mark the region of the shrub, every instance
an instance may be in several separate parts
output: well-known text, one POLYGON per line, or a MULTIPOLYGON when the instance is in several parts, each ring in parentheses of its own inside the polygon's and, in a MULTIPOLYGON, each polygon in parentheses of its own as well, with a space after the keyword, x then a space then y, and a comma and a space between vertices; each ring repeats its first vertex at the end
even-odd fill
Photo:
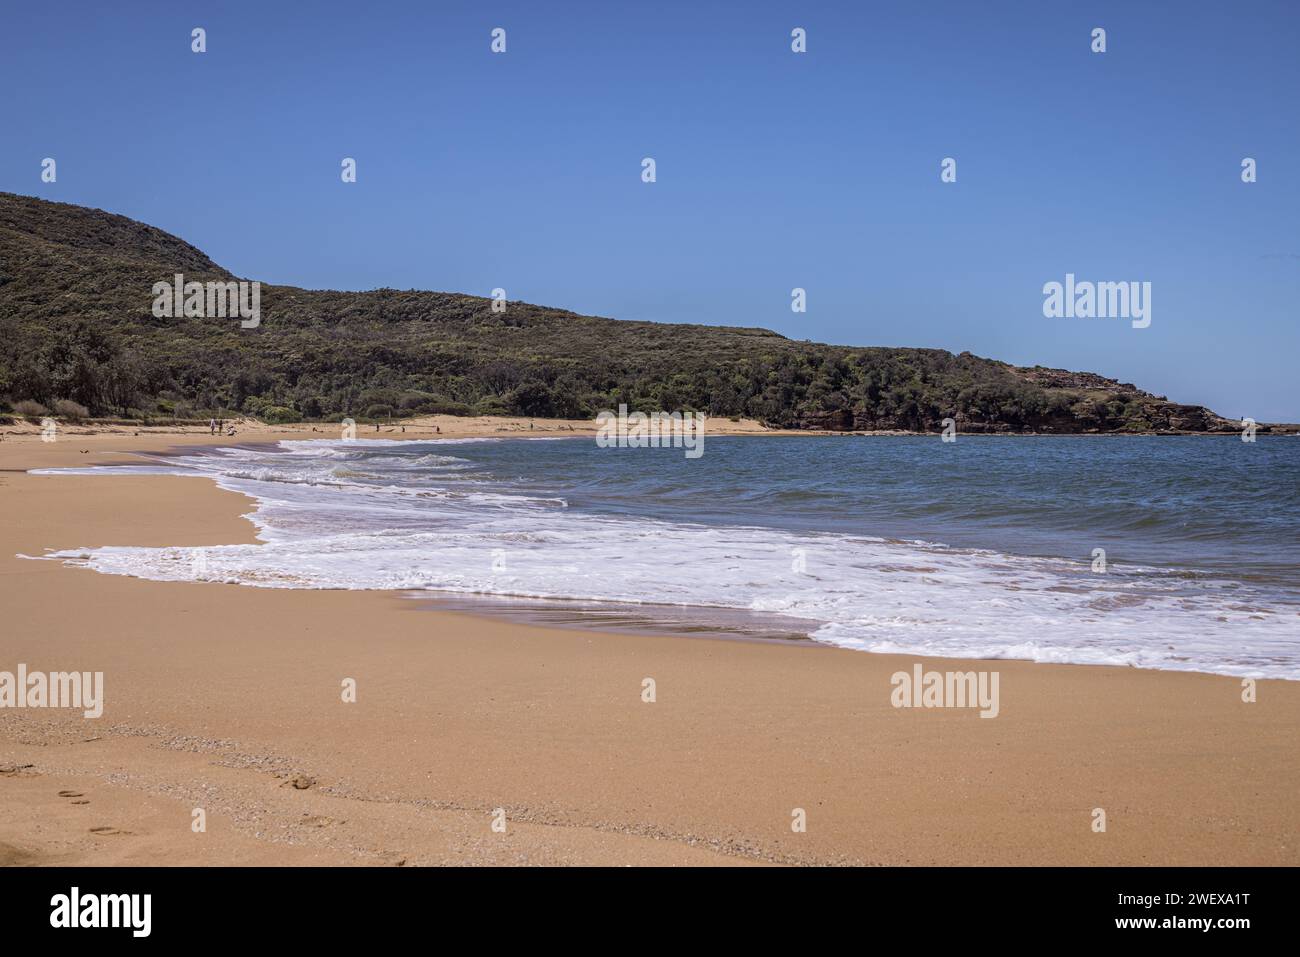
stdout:
POLYGON ((13 404, 14 412, 22 416, 29 418, 38 418, 49 414, 49 410, 42 404, 33 400, 22 400, 13 404))
POLYGON ((431 396, 423 398, 417 403, 407 403, 404 399, 402 413, 410 415, 469 415, 472 411, 470 405, 444 398, 431 396))
POLYGON ((89 411, 84 405, 68 399, 59 399, 54 401, 54 410, 57 415, 73 422, 79 422, 89 417, 89 411))
POLYGON ((296 411, 287 407, 271 405, 266 405, 261 408, 259 415, 262 420, 268 423, 279 424, 297 421, 299 417, 296 411))
POLYGON ((491 396, 481 400, 475 404, 472 410, 472 415, 485 416, 503 416, 508 415, 510 411, 504 399, 498 396, 491 396))
POLYGON ((510 392, 506 399, 510 410, 520 415, 540 417, 555 415, 555 397, 551 388, 542 382, 534 380, 525 383, 510 392))

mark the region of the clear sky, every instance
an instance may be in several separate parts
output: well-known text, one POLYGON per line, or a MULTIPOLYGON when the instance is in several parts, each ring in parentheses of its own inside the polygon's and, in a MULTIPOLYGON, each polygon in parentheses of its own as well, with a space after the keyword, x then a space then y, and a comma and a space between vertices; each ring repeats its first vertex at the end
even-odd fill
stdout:
POLYGON ((39 3, 4 1, 0 24, 0 189, 120 212, 178 234, 242 277, 319 288, 420 288, 490 294, 619 318, 763 326, 793 337, 848 344, 931 346, 1012 361, 1095 371, 1236 417, 1299 422, 1300 165, 1300 2, 1276 2, 744 2, 311 2, 143 0, 39 3), (1044 318, 1042 286, 1070 272, 1082 280, 1152 282, 1152 322, 1044 318), (208 52, 191 53, 191 29, 206 28, 208 52), (57 183, 40 182, 42 158, 57 159, 57 183), (807 29, 807 54, 791 52, 792 28, 807 29), (490 52, 492 28, 506 29, 507 53, 490 52), (357 159, 357 183, 341 182, 342 158, 357 159), (807 289, 807 313, 790 311, 794 286, 807 289), (1241 182, 1242 158, 1258 161, 1258 182, 1241 182), (942 158, 957 160, 957 182, 940 182, 942 158), (642 158, 656 159, 657 183, 641 182, 642 158), (1107 30, 1107 52, 1090 51, 1093 27, 1107 30))

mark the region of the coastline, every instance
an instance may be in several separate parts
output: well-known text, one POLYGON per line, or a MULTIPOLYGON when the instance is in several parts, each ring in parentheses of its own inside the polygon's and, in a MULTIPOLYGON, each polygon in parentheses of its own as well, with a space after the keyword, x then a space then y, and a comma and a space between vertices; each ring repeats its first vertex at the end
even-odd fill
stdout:
MULTIPOLYGON (((1297 683, 1262 679, 1257 703, 1242 703, 1239 680, 1206 674, 1008 661, 978 662, 666 635, 604 634, 421 609, 388 593, 267 590, 209 583, 147 582, 14 557, 99 544, 206 545, 254 541, 247 500, 212 483, 169 476, 32 476, 25 469, 130 462, 130 451, 161 451, 170 446, 331 437, 304 427, 220 436, 140 430, 0 441, 0 493, 17 506, 0 542, 9 627, 0 641, 0 666, 104 671, 105 715, 92 721, 66 711, 0 710, 0 861, 19 863, 621 864, 850 863, 881 864, 1299 864, 1294 732, 1300 717, 1297 683), (1002 674, 1003 714, 989 722, 970 711, 894 710, 888 677, 919 660, 929 669, 995 669, 1002 674), (345 676, 358 682, 357 704, 342 704, 337 689, 345 676), (807 833, 790 831, 792 808, 807 810, 807 833), (1093 808, 1108 809, 1108 832, 1091 831, 1093 808), (189 828, 194 807, 207 810, 207 833, 189 828), (658 701, 640 700, 645 676, 656 678, 658 701), (488 826, 498 806, 510 821, 505 835, 488 826)), ((528 420, 510 420, 510 431, 440 433, 520 435, 528 420)), ((568 432, 547 422, 538 436, 568 432)))
MULTIPOLYGON (((511 416, 468 416, 434 415, 394 421, 380 426, 358 424, 357 438, 415 438, 514 437, 573 437, 596 434, 598 427, 593 419, 554 419, 511 416)), ((275 425, 241 417, 230 422, 237 428, 236 436, 212 436, 204 426, 180 425, 138 425, 115 422, 58 423, 59 434, 66 438, 178 436, 187 445, 207 440, 277 442, 281 440, 339 437, 340 424, 304 422, 275 425)), ((705 436, 858 437, 939 437, 942 433, 904 430, 847 430, 771 428, 754 419, 709 418, 705 436)), ((1049 432, 1027 431, 958 431, 962 438, 1188 437, 1242 437, 1239 429, 1219 431, 1192 431, 1170 430, 1049 432)), ((0 425, 0 442, 40 437, 41 426, 25 419, 9 416, 14 421, 0 425)), ((1256 437, 1300 437, 1300 423, 1260 423, 1256 437)))

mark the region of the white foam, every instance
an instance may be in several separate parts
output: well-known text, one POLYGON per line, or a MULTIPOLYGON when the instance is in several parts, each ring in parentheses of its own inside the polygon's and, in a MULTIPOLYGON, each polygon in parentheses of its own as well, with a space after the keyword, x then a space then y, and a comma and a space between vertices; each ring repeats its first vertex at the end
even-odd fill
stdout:
MULTIPOLYGON (((64 474, 208 474, 226 487, 256 497, 260 544, 204 548, 203 575, 210 580, 274 588, 427 589, 491 595, 749 609, 805 620, 812 638, 842 647, 874 652, 1118 665, 1300 680, 1300 619, 1294 606, 1242 602, 1237 583, 1187 580, 1167 570, 1135 569, 1096 576, 1086 564, 834 534, 806 534, 761 527, 708 526, 691 520, 663 521, 587 514, 566 507, 564 498, 517 494, 465 478, 466 460, 427 449, 416 470, 371 456, 358 471, 384 476, 389 485, 362 484, 333 473, 358 448, 402 444, 388 439, 338 443, 317 441, 283 443, 281 454, 239 448, 159 460, 151 465, 63 470, 64 474), (807 573, 793 570, 795 549, 803 549, 807 573)), ((193 580, 194 549, 105 547, 62 551, 46 556, 110 573, 159 580, 193 580)))

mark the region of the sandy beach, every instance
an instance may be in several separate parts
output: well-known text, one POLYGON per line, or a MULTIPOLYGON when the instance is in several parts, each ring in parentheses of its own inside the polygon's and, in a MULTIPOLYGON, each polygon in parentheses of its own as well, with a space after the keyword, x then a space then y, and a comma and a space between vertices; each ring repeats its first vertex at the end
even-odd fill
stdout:
MULTIPOLYGON (((187 445, 336 436, 328 427, 252 428, 241 422, 236 438, 164 430, 66 431, 47 444, 31 428, 0 428, 0 596, 4 609, 0 670, 103 671, 106 703, 97 720, 67 709, 0 709, 0 864, 517 865, 953 864, 1294 865, 1300 863, 1299 683, 1260 680, 1255 703, 1243 702, 1240 678, 1134 669, 876 655, 821 646, 552 629, 421 608, 393 593, 262 589, 203 582, 150 582, 18 557, 106 544, 201 546, 255 541, 250 501, 199 477, 30 475, 28 469, 132 461, 130 453, 187 445), (921 660, 926 669, 995 670, 1001 675, 1001 714, 984 721, 975 710, 892 708, 890 676, 921 660), (341 683, 356 680, 356 703, 342 701, 341 683), (795 808, 806 812, 806 832, 790 828, 795 808), (656 701, 641 700, 646 677, 656 681, 656 701), (194 809, 205 811, 206 832, 191 829, 194 809), (1105 809, 1106 831, 1093 831, 1095 808, 1105 809), (497 808, 504 809, 505 833, 491 828, 497 808)), ((467 434, 573 434, 591 422, 428 419, 358 437, 413 438, 467 434)), ((762 431, 753 423, 727 423, 737 431, 762 431)))

